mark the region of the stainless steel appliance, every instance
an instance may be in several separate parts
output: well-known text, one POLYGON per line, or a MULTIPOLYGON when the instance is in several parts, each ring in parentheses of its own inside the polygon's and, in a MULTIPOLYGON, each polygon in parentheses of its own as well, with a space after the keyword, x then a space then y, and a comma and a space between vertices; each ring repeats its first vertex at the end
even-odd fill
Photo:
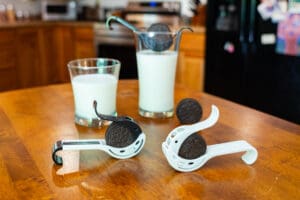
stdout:
POLYGON ((137 23, 143 22, 144 25, 147 26, 151 25, 153 23, 160 22, 165 23, 171 25, 179 25, 181 21, 180 15, 181 13, 181 2, 177 0, 157 0, 153 1, 141 0, 137 0, 133 1, 129 1, 128 4, 127 8, 123 11, 123 17, 128 21, 134 22, 137 23))
POLYGON ((122 79, 137 79, 137 65, 135 55, 135 51, 134 40, 132 32, 126 28, 121 25, 114 23, 112 24, 113 30, 107 30, 104 23, 94 24, 94 39, 96 47, 98 57, 106 57, 113 58, 117 59, 121 61, 121 68, 119 78, 122 79))
MULTIPOLYGON (((106 29, 105 25, 101 23, 94 25, 94 31, 95 37, 94 39, 97 51, 97 57, 106 57, 115 58, 121 61, 120 79, 133 79, 137 78, 137 67, 133 34, 132 31, 117 23, 112 23, 113 30, 106 29)), ((180 23, 180 3, 178 0, 168 1, 170 0, 161 1, 157 1, 138 0, 134 1, 129 1, 127 7, 123 10, 122 14, 122 18, 138 27, 147 27, 151 24, 160 22, 169 24, 171 26, 178 26, 180 23)))
POLYGON ((74 0, 44 0, 41 3, 42 20, 76 20, 77 14, 77 10, 76 1, 74 0))

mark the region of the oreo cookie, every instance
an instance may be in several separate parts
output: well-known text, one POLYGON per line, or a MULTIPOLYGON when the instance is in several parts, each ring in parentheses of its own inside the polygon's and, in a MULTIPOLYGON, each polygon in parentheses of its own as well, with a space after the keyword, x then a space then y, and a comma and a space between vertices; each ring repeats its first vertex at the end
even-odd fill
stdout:
POLYGON ((181 124, 190 124, 194 123, 199 122, 202 116, 203 112, 202 108, 198 101, 194 99, 190 98, 185 98, 178 103, 176 110, 176 115, 181 124))
POLYGON ((116 121, 111 124, 108 128, 106 132, 105 137, 106 144, 115 147, 121 147, 119 148, 125 147, 131 144, 137 139, 139 135, 142 131, 138 125, 137 126, 134 122, 127 120, 129 121, 116 121))
POLYGON ((147 33, 143 38, 144 45, 148 48, 154 51, 158 51, 158 52, 167 50, 171 47, 173 43, 173 39, 171 35, 169 34, 165 34, 170 32, 172 32, 171 31, 167 24, 159 23, 153 23, 147 30, 147 32, 156 32, 156 34, 155 35, 150 37, 150 34, 147 33))
POLYGON ((178 155, 186 159, 195 159, 205 154, 207 147, 207 145, 203 137, 197 133, 193 133, 193 134, 186 138, 186 139, 182 144, 179 150, 179 151, 178 155))

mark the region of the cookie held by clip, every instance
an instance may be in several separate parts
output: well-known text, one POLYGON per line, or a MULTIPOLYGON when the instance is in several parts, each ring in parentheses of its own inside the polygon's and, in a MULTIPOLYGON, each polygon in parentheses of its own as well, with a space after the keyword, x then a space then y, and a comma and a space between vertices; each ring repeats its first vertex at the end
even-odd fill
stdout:
POLYGON ((195 159, 205 154, 207 147, 207 145, 203 137, 197 133, 193 133, 193 134, 186 138, 184 142, 181 145, 178 155, 186 159, 195 159))
POLYGON ((134 122, 128 121, 115 121, 117 122, 113 122, 108 128, 105 135, 106 144, 114 147, 118 147, 120 148, 125 147, 131 144, 137 139, 139 135, 142 131, 141 130, 134 122))
POLYGON ((143 39, 144 45, 148 48, 154 51, 158 51, 158 52, 167 50, 171 47, 173 43, 173 39, 170 33, 171 31, 167 24, 161 23, 154 23, 156 24, 152 24, 147 30, 147 34, 143 39), (155 35, 151 36, 151 34, 149 34, 149 32, 155 32, 155 35))

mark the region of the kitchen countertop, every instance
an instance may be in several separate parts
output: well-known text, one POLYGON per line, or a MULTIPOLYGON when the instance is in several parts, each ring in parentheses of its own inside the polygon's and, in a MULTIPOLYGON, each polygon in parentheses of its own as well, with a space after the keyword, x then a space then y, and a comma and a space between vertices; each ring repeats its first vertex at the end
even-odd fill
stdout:
MULTIPOLYGON (((51 26, 67 26, 82 27, 86 26, 87 27, 93 27, 95 26, 97 28, 105 28, 105 24, 104 22, 86 21, 46 21, 37 20, 33 21, 19 21, 7 23, 0 23, 0 29, 3 28, 8 28, 27 27, 32 27, 51 26)), ((190 26, 193 28, 194 32, 198 33, 205 32, 205 27, 201 26, 190 26)))
POLYGON ((26 27, 31 27, 48 26, 58 25, 71 26, 93 26, 93 25, 98 22, 82 21, 46 21, 37 20, 33 21, 20 21, 5 23, 0 23, 0 28, 7 28, 26 27))
POLYGON ((182 98, 191 97, 197 99, 203 106, 203 119, 207 119, 212 103, 219 107, 220 117, 216 125, 200 132, 209 145, 219 143, 237 140, 246 140, 258 150, 258 159, 253 165, 246 165, 240 158, 242 154, 233 154, 214 158, 210 160, 201 168, 193 172, 185 173, 178 172, 170 167, 161 150, 161 145, 170 131, 180 125, 176 117, 165 119, 152 119, 144 118, 138 115, 138 81, 120 80, 118 89, 117 108, 119 114, 131 116, 139 124, 146 135, 146 143, 140 154, 133 158, 124 160, 118 160, 110 157, 105 153, 97 151, 63 152, 64 166, 60 167, 54 164, 51 158, 52 146, 57 140, 65 139, 92 138, 104 138, 105 129, 94 129, 76 126, 74 120, 73 96, 70 84, 54 85, 0 93, 0 174, 1 178, 0 199, 133 199, 273 199, 297 199, 300 195, 300 173, 299 169, 300 161, 300 126, 220 98, 196 91, 188 90, 184 86, 176 85, 175 94, 175 106, 182 98))

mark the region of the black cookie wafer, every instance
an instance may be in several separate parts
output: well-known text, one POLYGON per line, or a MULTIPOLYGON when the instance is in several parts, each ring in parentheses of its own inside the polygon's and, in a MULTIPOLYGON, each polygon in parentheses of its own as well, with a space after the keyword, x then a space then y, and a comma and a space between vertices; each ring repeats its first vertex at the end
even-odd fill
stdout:
POLYGON ((161 34, 157 34, 152 37, 147 36, 143 38, 145 46, 150 49, 154 51, 163 51, 169 49, 171 45, 172 47, 173 40, 172 36, 169 34, 165 34, 162 32, 166 32, 166 33, 171 31, 167 24, 159 23, 153 23, 147 30, 147 32, 161 32, 161 34))
POLYGON ((195 159, 205 154, 207 146, 205 141, 202 136, 197 133, 194 133, 188 137, 182 144, 179 150, 179 154, 178 155, 186 159, 195 159))
POLYGON ((142 131, 141 130, 134 122, 128 121, 122 121, 118 122, 113 122, 108 128, 105 135, 106 144, 115 147, 125 147, 131 144, 137 139, 139 135, 142 131))
POLYGON ((190 124, 198 122, 201 119, 203 112, 202 108, 198 101, 194 99, 190 98, 185 98, 178 103, 176 110, 176 115, 181 124, 190 124))

